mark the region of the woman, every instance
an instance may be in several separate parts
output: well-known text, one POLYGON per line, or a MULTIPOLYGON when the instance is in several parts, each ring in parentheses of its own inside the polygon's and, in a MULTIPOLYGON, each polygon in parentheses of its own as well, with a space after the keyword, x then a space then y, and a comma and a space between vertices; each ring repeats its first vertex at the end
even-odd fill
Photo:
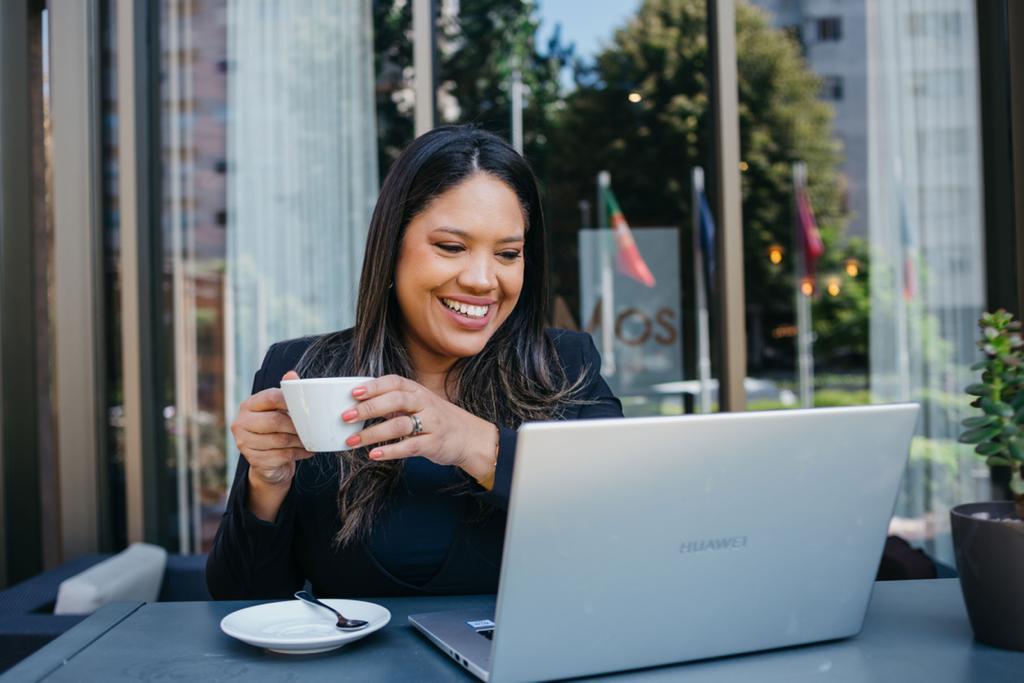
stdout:
POLYGON ((598 373, 600 358, 588 334, 544 329, 547 302, 545 229, 536 182, 525 160, 497 136, 469 127, 442 127, 419 137, 398 159, 386 177, 370 224, 354 329, 272 345, 255 377, 252 396, 241 405, 231 429, 241 456, 225 514, 207 562, 207 583, 217 599, 288 597, 308 580, 316 594, 334 597, 496 592, 518 425, 528 420, 621 417, 621 406, 598 373), (357 406, 338 418, 347 421, 368 420, 341 454, 313 454, 303 450, 278 387, 281 378, 364 375, 377 378, 352 391, 357 406))

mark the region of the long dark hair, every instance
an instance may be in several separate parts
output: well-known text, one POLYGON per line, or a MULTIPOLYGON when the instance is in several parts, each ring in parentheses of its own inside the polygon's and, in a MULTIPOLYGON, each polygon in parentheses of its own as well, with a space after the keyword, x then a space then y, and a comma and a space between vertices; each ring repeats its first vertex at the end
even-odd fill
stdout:
MULTIPOLYGON (((296 369, 302 377, 333 376, 380 376, 393 373, 414 379, 414 370, 402 341, 402 318, 392 286, 405 229, 434 199, 480 172, 504 182, 517 196, 525 217, 524 280, 518 303, 481 352, 454 363, 445 383, 448 399, 469 412, 503 427, 517 428, 523 421, 550 419, 573 397, 583 377, 570 382, 559 364, 552 344, 544 332, 548 303, 547 276, 548 259, 545 226, 536 179, 526 161, 498 136, 471 126, 441 126, 419 137, 396 159, 384 182, 370 222, 359 289, 355 327, 350 331, 335 332, 318 338, 305 352, 296 369)), ((334 540, 344 546, 367 533, 401 471, 401 461, 374 462, 368 459, 366 447, 340 453, 341 465, 338 499, 341 528, 334 540)))

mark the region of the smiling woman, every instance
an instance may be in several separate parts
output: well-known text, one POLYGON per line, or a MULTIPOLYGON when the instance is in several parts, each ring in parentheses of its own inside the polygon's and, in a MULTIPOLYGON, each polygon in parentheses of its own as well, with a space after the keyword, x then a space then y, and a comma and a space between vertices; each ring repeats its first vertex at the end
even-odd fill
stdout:
POLYGON ((309 580, 316 594, 334 596, 496 592, 518 427, 525 421, 622 416, 621 406, 599 374, 600 358, 588 335, 547 328, 547 258, 544 222, 536 182, 527 162, 500 138, 472 127, 440 127, 420 137, 398 158, 385 180, 369 228, 354 328, 272 345, 255 379, 252 396, 241 405, 231 429, 243 458, 206 568, 210 594, 221 599, 287 597, 309 580), (351 391, 354 406, 336 419, 365 425, 346 442, 349 451, 313 454, 303 449, 279 389, 281 379, 346 376, 374 377, 351 391))

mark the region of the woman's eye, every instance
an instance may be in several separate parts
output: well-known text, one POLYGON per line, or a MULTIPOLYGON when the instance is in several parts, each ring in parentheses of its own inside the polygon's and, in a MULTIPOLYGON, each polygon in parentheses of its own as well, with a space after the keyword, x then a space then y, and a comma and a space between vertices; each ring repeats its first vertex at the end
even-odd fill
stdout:
POLYGON ((498 254, 503 259, 509 261, 516 261, 520 256, 522 254, 518 251, 505 251, 498 254))
POLYGON ((448 253, 458 253, 463 251, 463 246, 458 244, 437 244, 436 246, 442 250, 448 253))

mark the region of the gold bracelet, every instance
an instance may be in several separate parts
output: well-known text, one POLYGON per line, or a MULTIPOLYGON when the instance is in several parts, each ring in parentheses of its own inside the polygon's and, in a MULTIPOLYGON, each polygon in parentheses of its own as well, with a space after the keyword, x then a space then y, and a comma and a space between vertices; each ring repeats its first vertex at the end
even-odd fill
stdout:
POLYGON ((489 471, 489 473, 482 478, 477 480, 477 483, 482 487, 488 491, 492 490, 494 485, 495 475, 496 468, 489 471))
POLYGON ((496 440, 493 465, 487 474, 483 477, 476 480, 480 486, 489 491, 493 489, 495 478, 498 454, 500 446, 500 430, 495 424, 496 434, 496 440))

